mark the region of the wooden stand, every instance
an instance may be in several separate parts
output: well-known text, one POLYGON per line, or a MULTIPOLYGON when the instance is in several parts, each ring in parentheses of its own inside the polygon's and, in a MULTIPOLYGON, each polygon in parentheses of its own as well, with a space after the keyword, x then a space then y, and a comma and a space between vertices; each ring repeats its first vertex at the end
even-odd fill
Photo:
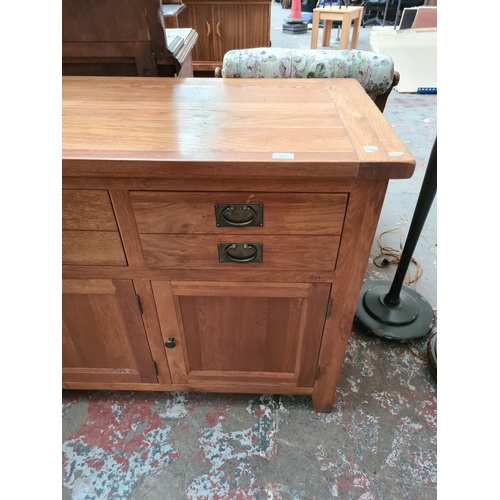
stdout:
POLYGON ((351 21, 355 20, 351 42, 351 49, 356 48, 359 36, 359 31, 363 15, 363 7, 344 7, 332 6, 313 9, 313 17, 310 49, 317 49, 319 26, 320 19, 324 21, 322 43, 321 47, 329 47, 332 27, 332 21, 342 21, 339 49, 348 49, 351 21))

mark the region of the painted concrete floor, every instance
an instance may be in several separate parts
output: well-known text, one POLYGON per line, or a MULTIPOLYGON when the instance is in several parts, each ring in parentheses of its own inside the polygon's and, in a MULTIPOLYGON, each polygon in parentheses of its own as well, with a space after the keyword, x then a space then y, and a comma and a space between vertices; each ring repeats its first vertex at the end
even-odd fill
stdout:
MULTIPOLYGON (((425 354, 426 338, 412 342, 412 348, 425 359, 414 355, 406 344, 368 336, 353 327, 337 391, 338 400, 331 414, 321 414, 313 411, 309 397, 261 395, 226 395, 216 394, 64 391, 62 408, 63 500, 220 500, 224 499, 289 500, 429 500, 437 498, 437 383, 430 374, 425 354)), ((418 162, 412 179, 390 182, 377 232, 397 229, 383 237, 383 244, 396 248, 399 244, 399 227, 406 238, 437 128, 437 95, 393 94, 389 98, 384 114, 418 162)), ((414 254, 424 270, 416 289, 437 309, 437 229, 435 200, 414 254)), ((309 46, 310 35, 282 35, 280 25, 289 12, 276 3, 272 5, 273 23, 271 35, 274 46, 309 46)), ((372 264, 380 248, 375 238, 365 279, 393 279, 395 266, 381 269, 372 264)), ((359 48, 369 50, 369 27, 360 34, 359 48)))

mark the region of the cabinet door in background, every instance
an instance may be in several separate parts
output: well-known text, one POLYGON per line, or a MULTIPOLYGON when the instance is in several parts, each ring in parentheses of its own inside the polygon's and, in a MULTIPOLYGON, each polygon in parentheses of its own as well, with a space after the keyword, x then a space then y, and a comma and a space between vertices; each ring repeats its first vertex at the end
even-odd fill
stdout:
POLYGON ((179 17, 179 27, 184 28, 193 28, 198 34, 198 38, 192 52, 192 61, 205 61, 209 62, 214 61, 214 42, 215 30, 212 15, 212 5, 205 3, 198 3, 187 0, 183 2, 186 6, 186 10, 181 19, 179 17))
POLYGON ((214 37, 215 45, 215 60, 222 61, 225 53, 234 49, 241 49, 257 47, 270 47, 270 4, 248 4, 236 2, 228 4, 214 4, 213 9, 213 20, 215 27, 215 33, 214 37))

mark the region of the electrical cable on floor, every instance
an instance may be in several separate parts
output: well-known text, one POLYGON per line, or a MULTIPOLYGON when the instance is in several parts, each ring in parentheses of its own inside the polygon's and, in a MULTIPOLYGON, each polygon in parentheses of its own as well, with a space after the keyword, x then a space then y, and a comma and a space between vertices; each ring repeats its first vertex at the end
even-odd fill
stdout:
MULTIPOLYGON (((402 228, 395 228, 381 232, 377 239, 381 253, 373 259, 373 263, 380 268, 384 268, 390 265, 398 265, 403 251, 402 236, 402 228), (382 235, 392 232, 400 230, 399 241, 399 250, 393 248, 388 246, 382 245, 381 241, 382 235), (389 256, 394 258, 392 260, 388 260, 383 256, 389 256), (384 257, 380 264, 377 261, 380 257, 384 257)), ((410 261, 416 265, 416 270, 414 278, 410 280, 410 272, 408 269, 405 279, 405 285, 408 286, 413 283, 415 291, 417 291, 416 283, 421 276, 423 272, 422 266, 420 264, 413 256, 410 261)))
POLYGON ((408 343, 407 346, 411 353, 416 357, 417 357, 422 360, 427 362, 429 360, 425 357, 424 357, 412 349, 411 344, 408 343))

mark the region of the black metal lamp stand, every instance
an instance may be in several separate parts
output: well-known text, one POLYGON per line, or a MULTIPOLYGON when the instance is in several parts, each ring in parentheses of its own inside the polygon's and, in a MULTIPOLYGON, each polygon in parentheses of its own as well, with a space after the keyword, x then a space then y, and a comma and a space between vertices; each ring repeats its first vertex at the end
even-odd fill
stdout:
POLYGON ((398 340, 410 340, 422 337, 429 333, 434 323, 434 313, 432 307, 422 295, 403 284, 405 276, 418 240, 437 191, 437 137, 436 137, 425 174, 406 242, 397 268, 393 282, 382 280, 368 280, 363 284, 355 316, 355 322, 369 333, 382 337, 398 340))

